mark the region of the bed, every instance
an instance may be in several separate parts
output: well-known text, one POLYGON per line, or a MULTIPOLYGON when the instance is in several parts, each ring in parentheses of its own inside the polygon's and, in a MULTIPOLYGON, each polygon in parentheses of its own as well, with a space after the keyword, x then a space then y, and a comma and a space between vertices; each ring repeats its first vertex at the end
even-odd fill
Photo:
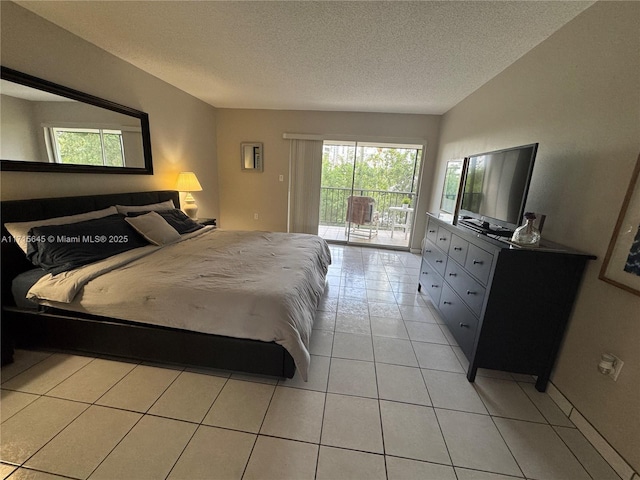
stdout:
MULTIPOLYGON (((34 268, 18 245, 11 241, 2 241, 2 332, 4 357, 11 349, 6 340, 13 340, 18 347, 60 350, 215 368, 292 378, 297 368, 305 379, 309 363, 308 344, 316 308, 322 294, 330 255, 326 242, 317 236, 271 232, 231 232, 204 227, 159 246, 144 241, 140 246, 88 264, 76 265, 54 275, 38 275, 24 288, 15 280, 30 276, 34 268), (15 302, 12 286, 19 293, 15 302), (30 301, 21 302, 22 296, 29 296, 30 301), (29 302, 38 302, 36 309, 29 302)), ((114 205, 147 205, 170 201, 179 206, 178 191, 155 191, 134 193, 1 202, 3 240, 10 237, 6 224, 98 211, 114 205)), ((156 215, 143 213, 138 220, 156 215)))

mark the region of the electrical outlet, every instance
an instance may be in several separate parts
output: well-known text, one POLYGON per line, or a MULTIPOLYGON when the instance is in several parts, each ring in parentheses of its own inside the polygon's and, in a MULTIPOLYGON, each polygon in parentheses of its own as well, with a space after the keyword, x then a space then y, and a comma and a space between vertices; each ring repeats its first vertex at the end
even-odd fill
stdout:
POLYGON ((254 217, 253 215, 254 220, 258 220, 259 219, 259 215, 258 213, 254 213, 254 217))
POLYGON ((624 362, 620 359, 614 355, 610 355, 615 358, 615 361, 613 365, 613 370, 609 375, 614 379, 612 380, 617 381, 619 375, 623 365, 624 365, 624 362))
POLYGON ((279 175, 279 181, 282 182, 284 181, 284 177, 283 175, 279 175))

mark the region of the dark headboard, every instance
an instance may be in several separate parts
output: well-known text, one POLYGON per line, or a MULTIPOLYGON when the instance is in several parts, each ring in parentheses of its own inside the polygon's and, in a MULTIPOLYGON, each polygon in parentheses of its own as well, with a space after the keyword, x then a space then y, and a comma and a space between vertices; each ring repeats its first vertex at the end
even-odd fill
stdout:
MULTIPOLYGON (((149 192, 141 192, 83 196, 9 201, 0 202, 0 220, 2 224, 1 230, 3 239, 9 238, 9 232, 4 228, 4 223, 29 221, 78 214, 106 208, 117 204, 124 205, 142 205, 161 202, 171 199, 178 209, 180 204, 178 191, 151 191, 149 192)), ((2 305, 13 305, 14 301, 11 292, 11 282, 19 274, 35 267, 27 260, 25 255, 15 242, 3 241, 1 245, 0 259, 1 273, 1 299, 2 305)))

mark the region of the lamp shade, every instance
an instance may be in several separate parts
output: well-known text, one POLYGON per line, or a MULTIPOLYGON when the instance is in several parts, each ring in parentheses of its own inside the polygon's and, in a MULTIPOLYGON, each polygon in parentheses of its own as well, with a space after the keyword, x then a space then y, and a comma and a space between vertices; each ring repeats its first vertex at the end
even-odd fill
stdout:
POLYGON ((184 192, 201 191, 203 190, 194 172, 180 172, 176 185, 176 190, 184 192))

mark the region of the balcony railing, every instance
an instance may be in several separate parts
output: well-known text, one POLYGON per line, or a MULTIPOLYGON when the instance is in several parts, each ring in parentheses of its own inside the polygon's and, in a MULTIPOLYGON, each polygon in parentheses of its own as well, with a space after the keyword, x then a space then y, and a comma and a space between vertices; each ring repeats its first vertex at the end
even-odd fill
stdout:
POLYGON ((347 200, 350 195, 363 196, 371 197, 375 199, 375 209, 379 214, 380 223, 378 228, 390 228, 391 224, 391 220, 389 216, 389 207, 401 207, 403 198, 411 198, 413 207, 415 197, 415 193, 411 192, 386 191, 380 190, 358 189, 351 190, 350 188, 330 187, 321 186, 320 213, 320 225, 338 225, 342 226, 345 224, 347 208, 347 200))

